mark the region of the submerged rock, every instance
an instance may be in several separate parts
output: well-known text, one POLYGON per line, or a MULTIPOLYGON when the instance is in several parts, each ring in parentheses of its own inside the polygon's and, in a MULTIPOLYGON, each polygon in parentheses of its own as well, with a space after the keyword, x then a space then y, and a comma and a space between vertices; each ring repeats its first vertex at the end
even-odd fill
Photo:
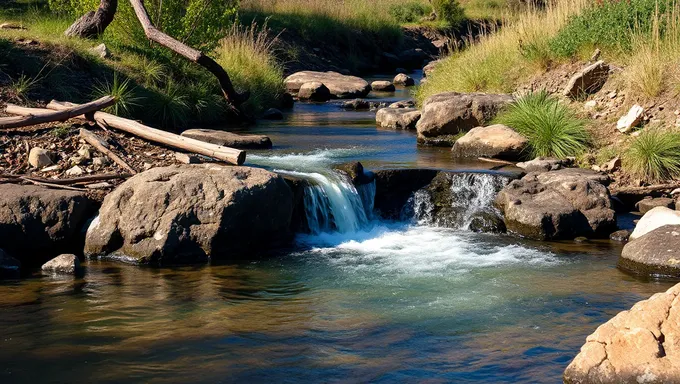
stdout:
POLYGON ((644 214, 644 215, 638 222, 633 232, 630 237, 631 240, 641 237, 657 228, 666 225, 680 225, 680 211, 676 211, 665 207, 656 207, 644 214))
POLYGON ((96 203, 91 200, 82 192, 53 189, 36 186, 26 186, 11 184, 0 184, 0 248, 12 253, 24 264, 42 264, 47 257, 56 255, 62 252, 77 249, 82 242, 81 231, 86 222, 92 215, 96 209, 96 203))
POLYGON ((501 159, 511 161, 517 161, 524 155, 528 145, 528 140, 523 136, 506 126, 499 124, 486 127, 475 127, 462 137, 456 141, 452 149, 453 155, 457 157, 488 157, 501 159))
POLYGON ((609 178, 594 172, 582 169, 570 168, 542 173, 531 173, 519 180, 513 181, 499 193, 495 202, 504 214, 504 220, 508 230, 527 238, 542 240, 573 239, 580 236, 591 238, 607 237, 616 228, 615 213, 611 206, 610 194, 606 186, 609 178))
POLYGON ((433 95, 423 102, 422 115, 417 125, 418 139, 419 144, 432 145, 446 136, 453 136, 480 126, 484 126, 494 118, 498 111, 510 103, 514 99, 509 95, 488 94, 476 93, 464 94, 452 92, 433 95))
POLYGON ((421 116, 421 112, 415 108, 392 108, 388 107, 379 109, 376 114, 376 121, 377 125, 384 128, 388 128, 406 130, 415 129, 417 123, 421 116))
POLYGON ((394 84, 408 87, 416 85, 415 84, 415 80, 411 77, 407 75, 404 73, 399 73, 394 77, 393 82, 394 84))
POLYGON ((375 81, 371 83, 371 87, 373 91, 382 92, 394 92, 396 88, 392 82, 388 81, 375 81))
POLYGON ((621 268, 640 274, 649 275, 662 275, 667 276, 680 277, 680 225, 664 225, 653 230, 627 243, 623 249, 618 264, 621 268))
POLYGON ((353 99, 355 100, 346 101, 342 103, 342 108, 348 110, 369 110, 371 107, 371 103, 363 99, 353 99))
POLYGON ((66 275, 72 275, 79 271, 81 267, 78 257, 73 254, 62 254, 42 265, 41 270, 46 273, 66 275))
POLYGON ((600 327, 587 338, 579 353, 564 371, 564 382, 568 384, 607 383, 676 383, 680 381, 680 283, 663 293, 657 293, 650 298, 636 303, 630 310, 621 312, 600 327))
POLYGON ((367 96, 371 89, 369 84, 364 80, 358 77, 345 75, 335 72, 325 72, 303 71, 292 74, 284 80, 287 90, 294 94, 299 92, 303 84, 314 82, 322 83, 329 91, 330 95, 335 98, 345 99, 346 98, 362 98, 367 96))
POLYGON ((242 149, 267 149, 272 147, 272 143, 269 137, 263 135, 243 134, 238 134, 221 130, 201 129, 190 129, 181 133, 181 136, 188 137, 210 143, 223 146, 242 149))
POLYGON ((293 194, 283 178, 266 170, 246 167, 233 167, 214 165, 178 165, 152 169, 134 176, 122 184, 105 198, 98 218, 94 220, 87 232, 85 248, 85 254, 91 257, 111 255, 130 262, 146 264, 172 264, 205 262, 211 258, 231 260, 256 257, 259 252, 289 240, 289 227, 292 211, 293 194))

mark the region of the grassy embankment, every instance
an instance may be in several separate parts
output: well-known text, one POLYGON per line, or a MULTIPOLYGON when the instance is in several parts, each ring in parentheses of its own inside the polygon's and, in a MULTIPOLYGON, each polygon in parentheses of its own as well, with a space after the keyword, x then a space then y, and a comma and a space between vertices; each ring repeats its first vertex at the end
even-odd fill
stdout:
MULTIPOLYGON (((680 5, 673 0, 588 1, 582 0, 558 0, 543 9, 528 10, 514 20, 507 21, 504 28, 496 33, 484 36, 475 44, 448 57, 417 92, 419 102, 434 94, 448 91, 471 92, 514 92, 531 79, 549 76, 551 70, 570 63, 586 61, 597 47, 602 50, 602 58, 620 68, 609 81, 608 86, 619 90, 627 96, 624 108, 616 114, 610 114, 604 124, 601 120, 585 126, 590 132, 606 129, 605 135, 611 138, 617 118, 635 103, 665 105, 666 109, 679 108, 674 101, 680 91, 680 43, 680 5)), ((622 135, 616 142, 589 140, 590 158, 596 158, 600 164, 616 156, 622 156, 624 169, 630 176, 647 181, 667 180, 680 177, 680 136, 673 122, 664 124, 647 124, 638 137, 622 135)), ((533 125, 537 131, 550 131, 549 124, 539 122, 533 125)), ((571 152, 561 155, 583 155, 577 146, 571 152)), ((582 100, 569 106, 578 109, 582 100)), ((571 124, 574 120, 566 119, 565 124, 571 124)))

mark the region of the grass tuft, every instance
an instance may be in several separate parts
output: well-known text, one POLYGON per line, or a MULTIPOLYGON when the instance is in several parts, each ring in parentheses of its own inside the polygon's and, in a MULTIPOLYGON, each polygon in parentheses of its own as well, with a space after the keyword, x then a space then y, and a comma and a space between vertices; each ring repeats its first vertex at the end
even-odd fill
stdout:
POLYGON ((676 178, 680 176, 680 133, 675 131, 666 131, 651 128, 643 131, 638 137, 633 139, 630 145, 624 153, 623 160, 623 166, 626 171, 633 176, 650 182, 676 178))
POLYGON ((578 117, 569 107, 563 104, 556 98, 551 96, 545 91, 540 91, 522 96, 497 116, 496 122, 509 126, 528 139, 532 156, 547 156, 561 158, 580 155, 587 149, 588 136, 585 126, 585 122, 578 117))
POLYGON ((157 122, 164 128, 176 130, 187 126, 191 117, 191 107, 189 103, 189 96, 186 91, 186 87, 169 79, 163 89, 157 89, 157 96, 150 98, 150 114, 152 119, 157 122))
POLYGON ((118 116, 132 116, 135 108, 140 106, 140 104, 143 98, 137 96, 136 88, 130 79, 121 80, 118 74, 114 72, 113 82, 100 83, 94 86, 93 91, 93 97, 98 98, 109 95, 115 98, 115 104, 105 109, 105 111, 118 116))

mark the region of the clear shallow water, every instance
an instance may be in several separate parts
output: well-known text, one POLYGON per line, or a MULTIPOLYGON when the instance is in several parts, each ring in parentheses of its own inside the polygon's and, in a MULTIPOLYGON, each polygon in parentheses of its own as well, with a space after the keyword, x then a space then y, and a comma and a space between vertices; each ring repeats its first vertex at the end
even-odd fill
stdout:
MULTIPOLYGON (((346 225, 347 232, 297 236, 295 246, 274 255, 253 255, 256 261, 224 265, 156 269, 93 261, 85 263, 85 276, 75 279, 42 277, 0 282, 0 382, 169 382, 394 382, 559 383, 564 369, 593 329, 633 303, 670 287, 674 282, 640 281, 614 268, 621 248, 607 241, 584 244, 527 242, 508 236, 475 234, 408 223, 381 222, 366 216, 361 226, 346 225)), ((287 122, 261 126, 256 130, 272 134, 276 150, 248 155, 251 164, 329 178, 331 165, 359 159, 370 169, 385 167, 426 167, 456 169, 488 168, 489 164, 459 164, 451 162, 448 150, 417 150, 413 133, 376 130, 369 112, 343 112, 330 105, 319 106, 300 104, 287 122)), ((333 203, 342 207, 344 200, 339 197, 333 203)))

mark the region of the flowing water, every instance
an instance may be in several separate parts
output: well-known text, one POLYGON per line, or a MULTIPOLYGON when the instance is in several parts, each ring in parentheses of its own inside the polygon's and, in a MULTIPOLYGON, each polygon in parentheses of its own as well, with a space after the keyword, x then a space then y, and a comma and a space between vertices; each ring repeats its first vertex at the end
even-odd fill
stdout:
POLYGON ((244 263, 159 269, 96 261, 87 262, 83 278, 34 277, 18 281, 0 281, 0 382, 206 382, 406 382, 557 383, 589 333, 618 312, 674 283, 670 281, 641 281, 615 269, 620 247, 607 241, 584 244, 528 242, 504 235, 478 234, 466 230, 473 213, 490 209, 495 191, 508 181, 488 173, 463 173, 452 176, 453 205, 465 212, 456 229, 444 228, 432 218, 432 205, 422 193, 416 194, 403 221, 382 221, 373 214, 374 183, 357 188, 332 170, 332 165, 350 160, 362 160, 367 168, 421 167, 469 170, 488 168, 488 164, 463 164, 451 162, 448 150, 417 150, 413 133, 376 130, 371 112, 339 112, 337 106, 300 104, 286 122, 260 126, 255 130, 272 135, 275 151, 250 154, 249 163, 308 180, 311 186, 304 191, 305 214, 310 230, 297 236, 294 247, 244 263))

